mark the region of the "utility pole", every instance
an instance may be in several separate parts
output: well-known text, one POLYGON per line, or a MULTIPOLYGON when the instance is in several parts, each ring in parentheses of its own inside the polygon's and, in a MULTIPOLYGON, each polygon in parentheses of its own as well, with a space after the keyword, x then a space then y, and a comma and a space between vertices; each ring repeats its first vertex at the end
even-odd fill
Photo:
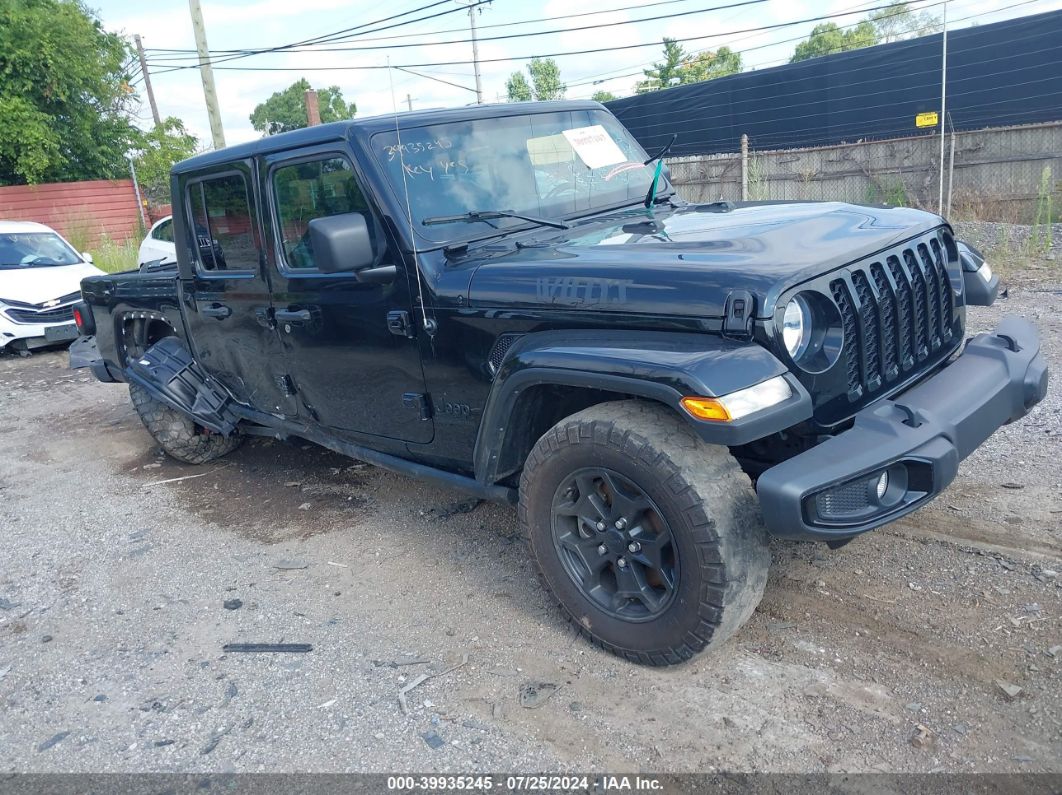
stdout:
POLYGON ((199 60, 201 76, 214 148, 221 149, 226 145, 214 82, 200 0, 189 0, 189 5, 199 60))
MULTIPOLYGON (((477 10, 474 0, 469 0, 468 5, 468 11, 470 19, 471 39, 472 44, 476 91, 477 100, 477 104, 483 104, 483 99, 480 68, 478 54, 478 47, 475 15, 477 10)), ((462 0, 456 0, 460 5, 462 0)))
POLYGON ((408 92, 406 97, 408 109, 411 113, 413 109, 411 96, 408 92))
POLYGON ((161 126, 161 120, 154 95, 147 64, 142 44, 141 36, 137 33, 134 38, 144 80, 146 93, 148 98, 155 126, 157 127, 161 126))

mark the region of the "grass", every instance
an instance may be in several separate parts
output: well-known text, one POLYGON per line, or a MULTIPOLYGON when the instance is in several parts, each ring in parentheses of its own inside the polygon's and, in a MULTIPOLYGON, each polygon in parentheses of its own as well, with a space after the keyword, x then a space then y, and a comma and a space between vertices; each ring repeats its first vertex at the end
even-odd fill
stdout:
POLYGON ((1050 166, 1045 166, 1042 171, 1038 192, 1036 213, 1029 241, 1030 246, 1040 253, 1046 253, 1053 245, 1053 233, 1052 224, 1054 219, 1053 196, 1054 191, 1050 166))
POLYGON ((105 234, 95 234, 95 224, 88 218, 73 218, 67 224, 67 238, 77 251, 90 253, 93 257, 96 266, 105 272, 112 273, 138 268, 139 237, 122 242, 113 240, 105 234))
POLYGON ((103 237, 98 245, 90 252, 93 256, 95 265, 105 272, 112 273, 135 269, 139 266, 137 261, 139 245, 134 239, 121 243, 103 237))

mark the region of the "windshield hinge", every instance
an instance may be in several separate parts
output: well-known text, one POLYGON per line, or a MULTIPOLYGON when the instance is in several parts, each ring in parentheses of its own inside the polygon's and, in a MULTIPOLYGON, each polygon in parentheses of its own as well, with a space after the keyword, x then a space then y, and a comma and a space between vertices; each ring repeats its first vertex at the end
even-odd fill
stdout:
POLYGON ((723 326, 723 336, 733 339, 747 340, 752 338, 752 319, 754 315, 754 298, 748 290, 738 290, 730 292, 725 302, 723 326))

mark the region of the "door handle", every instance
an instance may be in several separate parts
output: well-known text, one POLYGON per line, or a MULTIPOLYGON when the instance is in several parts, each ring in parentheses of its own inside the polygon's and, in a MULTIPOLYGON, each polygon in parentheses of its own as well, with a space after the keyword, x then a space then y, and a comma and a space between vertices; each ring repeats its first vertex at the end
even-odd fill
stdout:
POLYGON ((231 309, 227 306, 220 304, 214 304, 214 305, 202 307, 199 310, 202 315, 219 319, 223 319, 229 317, 231 314, 231 309))
POLYGON ((274 314, 276 321, 281 322, 309 323, 312 317, 309 309, 302 309, 300 310, 277 310, 274 314))

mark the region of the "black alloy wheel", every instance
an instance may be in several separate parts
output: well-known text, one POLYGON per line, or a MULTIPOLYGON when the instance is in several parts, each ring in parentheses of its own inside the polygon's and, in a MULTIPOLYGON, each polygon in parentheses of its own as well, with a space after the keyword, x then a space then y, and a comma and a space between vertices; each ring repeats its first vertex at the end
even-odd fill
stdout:
POLYGON ((677 591, 679 572, 678 556, 670 528, 655 504, 637 484, 616 472, 603 467, 588 467, 574 472, 557 487, 552 504, 552 528, 554 545, 568 575, 584 595, 610 616, 632 622, 652 620, 668 608, 677 591))

